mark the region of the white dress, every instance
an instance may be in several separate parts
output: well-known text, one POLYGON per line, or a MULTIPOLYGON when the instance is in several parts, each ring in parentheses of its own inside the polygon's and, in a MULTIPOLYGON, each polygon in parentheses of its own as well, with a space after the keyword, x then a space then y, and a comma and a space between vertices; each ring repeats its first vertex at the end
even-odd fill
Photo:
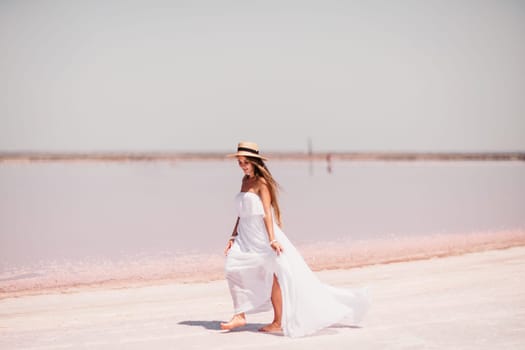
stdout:
POLYGON ((283 308, 282 317, 282 326, 285 336, 298 337, 308 335, 328 326, 344 321, 355 325, 361 320, 369 305, 365 290, 352 290, 333 287, 322 283, 307 265, 302 257, 278 226, 274 223, 275 238, 282 245, 283 251, 279 256, 270 248, 267 231, 263 220, 264 212, 262 201, 255 192, 240 192, 234 199, 239 218, 238 235, 226 258, 225 271, 234 306, 234 314, 267 311, 271 309, 271 293, 274 273, 276 275, 281 288, 283 308))

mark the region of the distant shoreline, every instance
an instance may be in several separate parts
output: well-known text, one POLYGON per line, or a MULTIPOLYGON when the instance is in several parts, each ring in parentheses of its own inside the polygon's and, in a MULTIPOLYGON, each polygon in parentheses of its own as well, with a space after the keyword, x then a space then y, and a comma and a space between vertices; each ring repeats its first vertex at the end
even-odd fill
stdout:
MULTIPOLYGON (((266 154, 271 160, 286 161, 402 161, 525 161, 525 152, 315 152, 311 153, 297 152, 270 152, 266 154)), ((177 161, 217 161, 226 160, 225 156, 226 152, 84 152, 0 152, 0 163, 13 162, 48 162, 97 161, 116 162, 177 161)))

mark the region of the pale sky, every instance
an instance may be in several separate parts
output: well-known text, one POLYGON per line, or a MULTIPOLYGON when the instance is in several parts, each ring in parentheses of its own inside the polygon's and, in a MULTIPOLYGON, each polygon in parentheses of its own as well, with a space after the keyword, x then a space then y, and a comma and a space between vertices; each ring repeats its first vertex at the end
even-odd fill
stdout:
POLYGON ((230 151, 241 139, 258 142, 262 150, 305 150, 307 137, 311 137, 316 151, 525 151, 525 1, 486 0, 340 1, 325 0, 313 1, 198 1, 156 0, 90 1, 0 0, 0 151, 230 151))

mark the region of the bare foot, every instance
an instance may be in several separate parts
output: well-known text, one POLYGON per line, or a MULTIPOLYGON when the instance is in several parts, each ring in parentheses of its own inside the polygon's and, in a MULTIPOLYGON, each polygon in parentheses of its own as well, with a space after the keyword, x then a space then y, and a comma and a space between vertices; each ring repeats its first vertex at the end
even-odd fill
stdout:
POLYGON ((235 328, 241 327, 245 325, 246 325, 246 319, 240 316, 236 315, 229 321, 229 322, 220 324, 222 330, 231 330, 235 328))
POLYGON ((274 333, 278 332, 282 332, 282 329, 280 324, 274 322, 270 324, 263 327, 258 330, 261 332, 274 333))

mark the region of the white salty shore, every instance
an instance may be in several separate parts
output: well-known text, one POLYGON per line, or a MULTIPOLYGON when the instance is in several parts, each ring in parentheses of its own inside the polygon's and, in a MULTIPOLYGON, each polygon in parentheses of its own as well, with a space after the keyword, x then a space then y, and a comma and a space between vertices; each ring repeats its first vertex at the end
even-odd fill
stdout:
POLYGON ((487 251, 443 258, 369 266, 347 270, 322 271, 316 274, 324 281, 338 287, 369 287, 373 305, 360 327, 336 325, 309 337, 294 339, 276 335, 258 333, 256 329, 272 319, 272 313, 249 315, 247 327, 232 332, 224 332, 219 329, 219 322, 231 318, 232 305, 225 280, 206 283, 182 284, 178 283, 115 289, 87 289, 74 292, 22 296, 0 300, 0 349, 7 349, 256 349, 317 349, 321 346, 334 349, 522 349, 525 345, 525 246, 507 249, 487 251))

